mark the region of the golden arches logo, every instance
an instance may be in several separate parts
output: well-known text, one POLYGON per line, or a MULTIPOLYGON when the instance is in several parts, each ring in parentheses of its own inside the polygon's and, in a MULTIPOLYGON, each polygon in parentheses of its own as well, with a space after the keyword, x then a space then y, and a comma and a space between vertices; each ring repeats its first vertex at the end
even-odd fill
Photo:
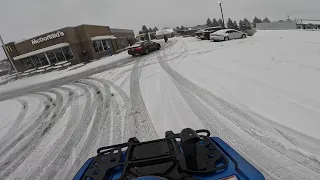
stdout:
POLYGON ((12 52, 13 51, 11 47, 12 46, 6 46, 6 48, 8 52, 12 52))

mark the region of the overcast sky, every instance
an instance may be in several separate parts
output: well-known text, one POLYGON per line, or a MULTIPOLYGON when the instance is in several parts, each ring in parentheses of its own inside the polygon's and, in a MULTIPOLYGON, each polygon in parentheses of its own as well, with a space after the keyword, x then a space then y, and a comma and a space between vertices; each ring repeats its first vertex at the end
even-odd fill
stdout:
MULTIPOLYGON (((188 26, 203 24, 206 22, 206 18, 221 17, 220 10, 216 0, 50 0, 0 0, 0 32, 5 42, 16 41, 33 37, 57 29, 68 26, 74 26, 82 24, 87 24, 108 25, 115 28, 125 28, 132 29, 137 33, 144 24, 150 27, 174 27, 183 25, 188 26)), ((252 21, 254 16, 262 17, 268 17, 272 20, 286 19, 288 14, 292 19, 301 18, 320 19, 320 0, 222 0, 225 19, 230 18, 237 21, 245 17, 252 21)), ((0 54, 0 60, 5 56, 1 47, 0 54)))

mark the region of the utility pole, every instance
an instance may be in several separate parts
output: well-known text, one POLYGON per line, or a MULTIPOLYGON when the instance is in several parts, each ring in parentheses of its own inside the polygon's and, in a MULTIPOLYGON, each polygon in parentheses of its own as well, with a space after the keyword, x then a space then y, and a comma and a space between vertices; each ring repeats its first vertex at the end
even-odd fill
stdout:
POLYGON ((220 0, 218 3, 220 6, 222 17, 223 25, 225 28, 224 14, 223 16, 222 4, 220 0))
POLYGON ((17 74, 18 76, 18 72, 12 60, 6 47, 5 46, 5 45, 1 36, 0 34, 0 40, 2 44, 2 46, 6 54, 6 55, 10 62, 12 66, 17 74))
POLYGON ((149 31, 147 31, 148 36, 149 40, 150 41, 151 41, 151 37, 149 31))

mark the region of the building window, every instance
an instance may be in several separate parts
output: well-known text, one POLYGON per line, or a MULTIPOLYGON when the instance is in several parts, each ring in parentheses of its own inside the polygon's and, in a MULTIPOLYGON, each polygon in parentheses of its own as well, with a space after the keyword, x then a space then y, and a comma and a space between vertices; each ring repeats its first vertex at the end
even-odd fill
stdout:
POLYGON ((97 41, 94 41, 92 42, 94 50, 96 53, 100 51, 99 50, 98 46, 97 41))
POLYGON ((35 65, 30 57, 26 57, 28 58, 25 58, 21 60, 23 65, 24 65, 26 69, 31 69, 35 68, 35 65))
POLYGON ((64 55, 66 59, 66 60, 70 60, 74 58, 71 48, 68 46, 67 47, 63 47, 62 50, 64 55))
POLYGON ((29 69, 36 68, 47 65, 51 64, 55 64, 55 63, 67 60, 71 60, 74 59, 74 56, 70 46, 66 46, 66 47, 56 49, 42 53, 29 57, 25 58, 20 60, 25 68, 25 69, 29 69))
POLYGON ((65 61, 65 58, 63 53, 61 49, 59 48, 60 49, 55 49, 54 52, 58 61, 65 61))
POLYGON ((111 42, 107 40, 97 40, 92 42, 95 53, 97 53, 107 51, 108 51, 110 47, 111 52, 112 51, 111 42))
POLYGON ((49 64, 46 57, 44 53, 39 54, 37 55, 40 61, 43 66, 46 65, 48 65, 49 64))
POLYGON ((41 67, 42 65, 37 55, 33 56, 31 56, 31 58, 33 62, 36 67, 41 67))
POLYGON ((56 57, 54 52, 53 51, 49 51, 45 53, 47 54, 49 60, 52 64, 55 63, 59 62, 58 61, 56 57))
POLYGON ((106 40, 102 40, 102 42, 101 40, 104 50, 108 50, 108 44, 106 40))

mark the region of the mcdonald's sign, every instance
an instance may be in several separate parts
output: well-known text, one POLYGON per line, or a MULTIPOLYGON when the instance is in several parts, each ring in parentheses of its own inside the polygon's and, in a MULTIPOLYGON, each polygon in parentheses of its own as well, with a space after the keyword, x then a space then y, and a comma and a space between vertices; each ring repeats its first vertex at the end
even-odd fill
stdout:
POLYGON ((6 48, 8 52, 12 52, 14 50, 10 47, 12 46, 6 46, 6 48))

